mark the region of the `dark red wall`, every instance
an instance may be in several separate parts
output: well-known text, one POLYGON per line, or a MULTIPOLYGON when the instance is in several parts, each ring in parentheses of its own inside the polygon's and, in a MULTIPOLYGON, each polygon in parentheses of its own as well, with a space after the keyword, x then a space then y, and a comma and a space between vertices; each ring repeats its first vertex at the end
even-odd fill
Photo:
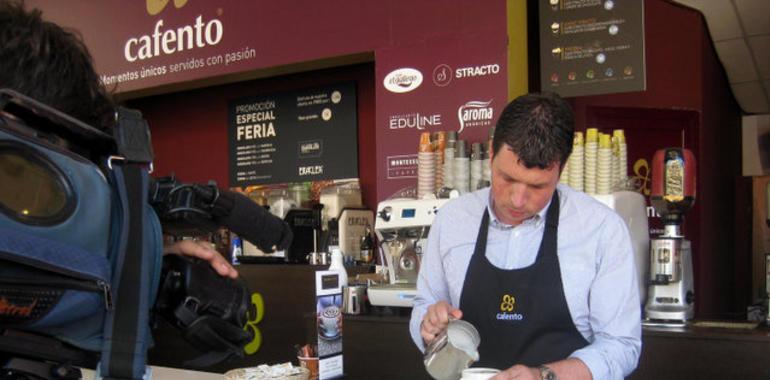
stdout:
POLYGON ((645 133, 635 141, 629 138, 629 156, 633 156, 632 149, 662 148, 661 141, 671 141, 673 136, 686 130, 685 146, 696 153, 698 182, 696 206, 686 215, 685 234, 693 241, 696 300, 696 318, 718 318, 741 317, 747 303, 746 293, 750 271, 743 263, 748 260, 735 238, 735 225, 749 222, 750 215, 735 210, 751 199, 736 193, 736 183, 740 181, 740 110, 733 97, 723 69, 714 51, 705 22, 699 12, 665 0, 645 0, 645 30, 647 86, 646 91, 575 98, 571 99, 575 111, 577 129, 583 131, 586 127, 644 129, 645 133))
POLYGON ((237 83, 165 95, 132 100, 128 105, 142 111, 150 126, 155 154, 154 176, 164 176, 173 172, 183 181, 205 182, 213 178, 222 187, 229 187, 227 130, 228 124, 228 101, 242 97, 279 92, 355 80, 357 84, 358 142, 359 156, 359 175, 365 204, 372 209, 376 209, 376 201, 373 197, 376 181, 374 169, 375 164, 374 119, 374 65, 369 63, 237 83))

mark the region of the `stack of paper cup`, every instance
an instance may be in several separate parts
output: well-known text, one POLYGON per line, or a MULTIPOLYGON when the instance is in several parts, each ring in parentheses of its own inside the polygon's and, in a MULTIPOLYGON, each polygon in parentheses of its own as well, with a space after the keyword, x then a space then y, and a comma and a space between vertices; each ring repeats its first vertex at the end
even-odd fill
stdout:
POLYGON ((617 140, 618 150, 618 158, 617 177, 617 181, 622 184, 625 184, 628 176, 628 170, 627 147, 626 140, 623 129, 613 130, 613 137, 617 140))
POLYGON ((483 160, 481 145, 480 143, 472 143, 471 147, 470 168, 470 191, 474 191, 479 188, 482 180, 483 174, 482 170, 483 160))
POLYGON ((434 132, 433 136, 434 156, 436 160, 435 165, 436 170, 435 177, 435 189, 440 189, 443 185, 443 181, 444 177, 443 173, 444 167, 443 162, 444 164, 444 152, 446 145, 446 136, 444 131, 437 131, 439 132, 434 132))
POLYGON ((482 179, 486 184, 490 184, 491 182, 490 154, 491 144, 487 143, 482 145, 483 155, 484 158, 482 164, 482 179))
POLYGON ((597 161, 596 192, 596 194, 602 195, 611 194, 612 177, 612 157, 611 138, 609 134, 599 133, 599 143, 597 161))
POLYGON ((463 140, 457 140, 453 167, 454 187, 457 190, 462 194, 468 193, 470 190, 470 162, 466 148, 466 142, 463 140))
POLYGON ((569 184, 570 179, 569 176, 570 172, 570 168, 571 156, 567 158, 567 159, 563 166, 559 181, 560 182, 564 184, 569 184))
POLYGON ((429 132, 425 132, 421 134, 418 155, 418 170, 417 197, 420 199, 427 195, 435 193, 435 170, 436 161, 431 142, 429 132))
POLYGON ((578 191, 584 191, 584 138, 582 132, 576 132, 573 139, 573 150, 568 161, 570 162, 569 167, 570 172, 569 175, 569 186, 578 191))
POLYGON ((612 188, 614 188, 619 180, 618 176, 619 154, 619 149, 617 139, 615 136, 611 136, 611 176, 610 174, 611 179, 610 183, 612 188))
POLYGON ((586 134, 584 158, 585 162, 584 169, 584 180, 585 192, 592 195, 596 194, 597 189, 596 187, 598 144, 598 129, 594 128, 588 128, 586 134))
POLYGON ((453 169, 455 153, 454 155, 457 135, 456 131, 450 131, 446 133, 446 144, 444 152, 443 180, 443 187, 454 188, 454 171, 453 169))

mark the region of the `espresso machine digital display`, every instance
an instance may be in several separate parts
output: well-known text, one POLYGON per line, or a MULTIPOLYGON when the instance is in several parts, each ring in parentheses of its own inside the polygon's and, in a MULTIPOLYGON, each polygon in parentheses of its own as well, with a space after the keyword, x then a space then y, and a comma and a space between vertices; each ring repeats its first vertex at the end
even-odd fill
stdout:
POLYGON ((403 209, 401 215, 402 218, 414 218, 416 210, 413 208, 409 208, 411 209, 403 209))
POLYGON ((646 319, 650 324, 681 324, 694 317, 694 288, 691 245, 689 240, 685 239, 682 232, 682 225, 685 213, 691 208, 695 201, 695 160, 691 151, 681 148, 666 148, 656 152, 653 158, 651 203, 663 220, 664 232, 661 236, 650 240, 650 284, 644 311, 646 319))

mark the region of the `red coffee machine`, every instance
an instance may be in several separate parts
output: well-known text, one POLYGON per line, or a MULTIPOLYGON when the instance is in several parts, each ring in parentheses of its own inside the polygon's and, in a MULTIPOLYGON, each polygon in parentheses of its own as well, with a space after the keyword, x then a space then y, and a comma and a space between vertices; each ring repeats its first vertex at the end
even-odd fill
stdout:
POLYGON ((650 282, 644 316, 649 320, 681 323, 694 317, 694 294, 691 242, 683 237, 682 226, 684 215, 694 204, 696 181, 695 160, 691 151, 683 148, 666 148, 657 151, 653 157, 652 168, 652 181, 651 204, 661 217, 664 225, 664 234, 650 240, 650 282))

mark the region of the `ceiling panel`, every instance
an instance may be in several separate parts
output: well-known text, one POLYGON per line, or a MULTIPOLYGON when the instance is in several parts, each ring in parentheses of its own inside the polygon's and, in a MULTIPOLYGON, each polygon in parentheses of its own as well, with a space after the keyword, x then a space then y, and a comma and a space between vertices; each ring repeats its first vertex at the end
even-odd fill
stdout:
MULTIPOLYGON (((743 24, 744 32, 749 36, 761 34, 770 34, 770 22, 768 21, 770 18, 770 1, 766 0, 733 0, 743 24)), ((728 2, 724 0, 714 0, 721 2, 728 2)))
POLYGON ((764 84, 765 94, 770 94, 770 80, 768 80, 763 82, 764 84))
POLYGON ((727 74, 733 93, 744 112, 755 113, 768 113, 770 101, 770 0, 676 0, 680 3, 700 11, 705 19, 718 56, 727 74))
POLYGON ((761 79, 770 80, 770 35, 764 35, 760 36, 749 37, 749 46, 753 53, 761 79))
POLYGON ((745 82, 747 83, 732 84, 733 92, 737 100, 745 111, 751 113, 766 113, 770 112, 770 106, 765 91, 760 83, 761 82, 745 82))
POLYGON ((679 2, 701 11, 707 20, 709 27, 709 31, 713 40, 718 41, 742 37, 742 31, 735 8, 730 1, 718 0, 719 1, 709 0, 680 0, 679 2))
POLYGON ((756 69, 747 44, 744 39, 733 39, 714 43, 718 54, 728 75, 730 83, 737 83, 755 80, 758 80, 756 69))

